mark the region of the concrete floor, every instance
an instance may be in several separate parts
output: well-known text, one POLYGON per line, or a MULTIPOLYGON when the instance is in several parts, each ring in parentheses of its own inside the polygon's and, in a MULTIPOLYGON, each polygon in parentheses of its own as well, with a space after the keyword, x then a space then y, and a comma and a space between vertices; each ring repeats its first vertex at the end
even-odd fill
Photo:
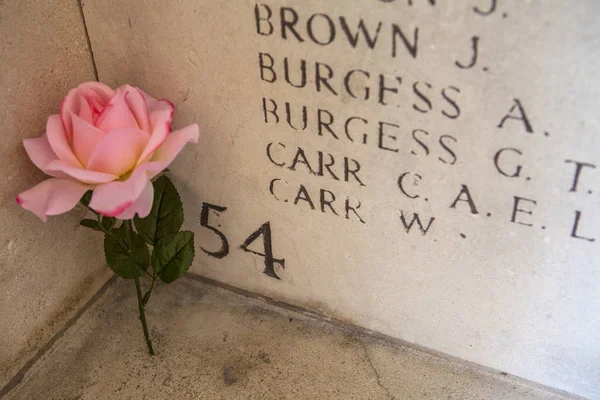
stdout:
POLYGON ((19 385, 6 395, 5 399, 261 399, 457 399, 547 400, 572 398, 536 387, 512 377, 440 358, 409 348, 352 332, 289 310, 278 308, 261 300, 249 298, 186 277, 170 286, 158 286, 148 306, 148 318, 157 356, 147 355, 137 314, 134 286, 131 281, 117 280, 32 367, 19 385))

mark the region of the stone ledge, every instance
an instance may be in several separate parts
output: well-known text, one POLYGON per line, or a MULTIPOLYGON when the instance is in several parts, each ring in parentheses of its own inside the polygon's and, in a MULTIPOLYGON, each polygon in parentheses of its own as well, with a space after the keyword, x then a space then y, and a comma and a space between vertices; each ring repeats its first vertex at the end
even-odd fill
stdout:
POLYGON ((148 319, 158 356, 147 356, 137 316, 136 300, 132 282, 117 280, 40 358, 24 376, 20 384, 6 395, 6 399, 113 399, 117 398, 172 399, 399 399, 453 399, 552 400, 577 398, 535 386, 513 377, 477 369, 416 350, 348 330, 289 309, 282 308, 193 279, 184 279, 169 286, 159 285, 148 306, 148 319))

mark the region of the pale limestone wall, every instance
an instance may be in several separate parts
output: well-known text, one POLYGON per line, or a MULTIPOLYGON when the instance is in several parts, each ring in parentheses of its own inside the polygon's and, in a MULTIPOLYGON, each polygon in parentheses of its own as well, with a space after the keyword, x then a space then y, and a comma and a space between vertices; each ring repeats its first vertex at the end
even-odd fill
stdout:
POLYGON ((78 222, 84 210, 51 218, 46 225, 31 213, 20 208, 15 201, 15 195, 46 178, 28 159, 21 143, 22 138, 39 136, 44 132, 47 116, 57 112, 62 98, 70 88, 83 81, 95 79, 92 61, 77 0, 49 0, 39 1, 9 0, 0 2, 0 116, 3 138, 0 142, 2 187, 0 205, 0 388, 4 386, 16 373, 108 279, 110 272, 103 262, 100 238, 79 227, 78 222))
MULTIPOLYGON (((565 160, 599 165, 597 68, 600 63, 598 1, 467 1, 462 2, 351 0, 343 1, 269 0, 274 34, 263 20, 258 26, 265 35, 256 34, 255 1, 96 1, 85 1, 84 10, 101 81, 113 86, 130 82, 157 96, 170 98, 177 106, 176 126, 197 122, 203 131, 199 146, 187 148, 172 169, 184 200, 187 227, 196 231, 197 255, 194 272, 468 360, 589 397, 599 397, 600 332, 600 253, 599 170, 582 164, 577 187, 573 188, 576 165, 565 160), (285 269, 274 267, 281 281, 263 274, 263 259, 238 248, 265 221, 270 221, 274 257, 285 258, 285 269), (373 34, 379 21, 382 25, 378 44, 370 51, 363 36, 354 50, 345 36, 339 16, 355 31, 360 17, 373 34), (219 237, 199 224, 203 202, 227 208, 219 214, 210 209, 206 222, 226 234, 230 253, 218 259, 204 253, 201 248, 214 252, 220 247, 219 237), (308 82, 302 90, 285 83, 283 59, 289 56, 296 85, 300 60, 307 60, 308 82), (308 129, 296 131, 285 122, 285 102, 291 102, 295 127, 300 126, 301 105, 308 105, 308 129), (316 115, 318 107, 335 116, 335 137, 324 129, 319 136, 316 115), (260 79, 259 52, 267 52, 274 59, 278 80, 272 83, 269 71, 260 79), (283 40, 279 20, 282 5, 288 22, 298 15, 301 43, 289 29, 283 40), (315 61, 332 68, 331 90, 315 77, 315 61), (263 96, 277 101, 280 124, 263 115, 263 96), (423 236, 415 223, 407 234, 400 217, 402 211, 409 224, 415 211, 429 229, 423 236), (352 208, 360 199, 363 223, 343 208, 346 198, 352 208), (304 150, 313 174, 301 160, 290 170, 298 146, 304 150), (334 176, 319 166, 319 150, 326 164, 335 156, 334 176), (353 68, 369 72, 351 76, 350 90, 344 89, 344 75, 353 68), (361 171, 344 179, 344 156, 353 171, 359 161, 361 171), (337 217, 320 199, 321 192, 327 201, 335 193, 337 217), (344 134, 344 120, 357 115, 350 126, 352 141, 344 134), (404 195, 398 187, 398 177, 407 172, 404 195), (295 196, 305 186, 317 210, 312 210, 305 193, 295 196), (394 23, 403 30, 408 47, 394 31, 394 23), (312 41, 305 25, 313 14, 313 37, 312 41), (473 44, 478 50, 475 66, 467 69, 471 61, 473 44), (330 39, 327 20, 329 15, 337 36, 330 39), (495 155, 502 148, 510 148, 498 156, 499 171, 494 164, 495 155), (377 90, 381 73, 387 90, 377 90), (410 49, 418 26, 418 46, 410 49), (365 84, 370 88, 369 99, 363 99, 365 84), (270 142, 273 162, 266 155, 270 142)), ((262 252, 262 235, 249 248, 262 252)), ((264 19, 268 13, 261 5, 259 15, 264 19)), ((321 77, 330 73, 321 65, 321 77)))

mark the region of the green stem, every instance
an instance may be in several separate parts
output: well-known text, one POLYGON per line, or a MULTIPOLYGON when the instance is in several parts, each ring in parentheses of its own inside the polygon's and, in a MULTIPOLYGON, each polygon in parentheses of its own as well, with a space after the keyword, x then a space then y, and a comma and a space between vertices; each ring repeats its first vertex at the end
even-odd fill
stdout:
POLYGON ((138 277, 135 277, 134 280, 135 282, 138 301, 138 306, 140 315, 140 319, 142 324, 144 335, 150 356, 155 354, 153 349, 152 344, 150 339, 146 321, 144 308, 141 290, 140 282, 138 277))
POLYGON ((151 285, 147 292, 146 293, 143 298, 143 300, 144 306, 149 301, 150 297, 152 291, 156 280, 156 276, 152 276, 152 280, 151 285))
MULTIPOLYGON (((134 279, 138 301, 139 316, 140 322, 141 320, 144 335, 148 349, 150 355, 155 355, 149 335, 145 314, 141 288, 139 277, 136 276, 134 279)), ((131 250, 131 242, 130 238, 131 224, 131 220, 126 220, 122 223, 125 225, 126 241, 130 252, 131 250)))

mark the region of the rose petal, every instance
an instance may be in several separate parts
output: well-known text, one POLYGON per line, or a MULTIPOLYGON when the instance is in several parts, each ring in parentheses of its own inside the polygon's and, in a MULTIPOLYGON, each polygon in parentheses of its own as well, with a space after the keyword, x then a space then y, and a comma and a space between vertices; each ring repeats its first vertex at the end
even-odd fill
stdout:
POLYGON ((171 133, 158 149, 153 154, 151 160, 160 163, 163 168, 149 177, 151 178, 168 166, 181 151, 187 142, 197 143, 199 136, 199 129, 197 124, 193 124, 171 133))
POLYGON ((174 108, 173 104, 168 100, 164 99, 157 99, 150 95, 144 91, 138 88, 138 89, 144 98, 146 102, 148 109, 148 111, 149 115, 158 110, 164 108, 165 105, 160 103, 165 102, 169 104, 171 108, 174 108))
POLYGON ((151 210, 154 197, 154 192, 152 183, 149 181, 140 195, 135 202, 124 211, 121 214, 117 215, 117 218, 123 220, 130 219, 134 218, 136 212, 140 218, 144 218, 149 215, 151 210))
POLYGON ((125 98, 127 93, 122 91, 117 93, 115 97, 111 101, 102 111, 98 117, 95 124, 96 127, 101 130, 108 133, 112 130, 122 128, 132 128, 139 129, 136 119, 130 110, 125 98))
POLYGON ((115 129, 108 133, 97 146, 89 160, 87 167, 90 170, 109 173, 120 176, 126 173, 134 168, 148 140, 147 134, 139 129, 115 129))
POLYGON ((81 84, 77 88, 84 91, 90 91, 99 98, 104 105, 109 103, 111 99, 115 96, 115 91, 108 86, 100 82, 93 81, 89 81, 81 84))
POLYGON ((60 110, 60 116, 63 126, 65 133, 70 137, 72 130, 72 124, 71 115, 75 115, 78 113, 80 104, 80 95, 77 88, 69 90, 69 91, 61 103, 60 110))
POLYGON ((139 197, 151 178, 155 176, 167 167, 181 150, 186 143, 191 142, 198 142, 199 130, 198 125, 194 124, 175 132, 171 133, 161 146, 153 155, 153 161, 148 162, 138 165, 133 171, 130 177, 125 181, 116 181, 100 185, 95 189, 89 206, 101 214, 108 216, 118 216, 122 214, 130 207, 134 204, 139 197))
POLYGON ((128 85, 124 85, 117 89, 117 92, 122 91, 126 92, 125 100, 140 129, 148 133, 151 132, 148 110, 148 106, 142 92, 137 88, 128 85))
POLYGON ((42 137, 24 139, 23 144, 28 155, 32 162, 41 170, 47 174, 56 177, 64 177, 65 174, 58 172, 50 172, 46 170, 46 167, 51 161, 58 160, 58 158, 52 149, 48 141, 46 133, 41 136, 42 137))
POLYGON ((74 155, 69 145, 69 141, 66 135, 60 116, 56 114, 48 118, 46 130, 48 141, 52 149, 59 159, 65 163, 72 166, 81 168, 82 166, 78 159, 74 155))
POLYGON ((89 187, 73 180, 65 179, 51 178, 18 195, 16 201, 24 208, 32 212, 39 217, 42 221, 46 222, 48 216, 64 213, 74 208, 89 187))
POLYGON ((144 160, 161 145, 171 131, 171 125, 174 115, 174 106, 169 100, 158 100, 141 91, 148 105, 148 112, 152 133, 149 141, 140 159, 144 160))
MULTIPOLYGON (((115 92, 109 87, 101 83, 92 81, 83 83, 68 92, 67 96, 62 101, 60 109, 60 115, 67 137, 71 137, 72 129, 72 115, 77 115, 87 120, 87 109, 84 107, 86 102, 94 115, 94 104, 100 104, 102 108, 109 103, 111 99, 115 96, 115 92)), ((93 123, 93 119, 88 121, 93 123)))
POLYGON ((55 160, 46 165, 46 169, 50 172, 55 173, 59 173, 61 172, 81 182, 91 184, 107 183, 118 179, 119 176, 108 173, 92 171, 67 165, 60 160, 55 160))
POLYGON ((98 212, 106 216, 113 217, 120 215, 131 206, 135 203, 146 187, 149 181, 147 172, 147 168, 140 168, 135 170, 127 180, 123 181, 115 181, 100 185, 94 190, 89 206, 98 212))
POLYGON ((73 133, 73 151, 77 157, 84 166, 87 166, 90 158, 97 146, 106 135, 107 134, 98 129, 83 119, 75 115, 72 115, 73 133))
POLYGON ((75 127, 73 125, 74 123, 72 119, 73 116, 77 116, 91 124, 93 123, 93 112, 92 107, 87 99, 83 96, 77 96, 79 101, 78 114, 72 114, 71 119, 72 128, 74 131, 75 127))

